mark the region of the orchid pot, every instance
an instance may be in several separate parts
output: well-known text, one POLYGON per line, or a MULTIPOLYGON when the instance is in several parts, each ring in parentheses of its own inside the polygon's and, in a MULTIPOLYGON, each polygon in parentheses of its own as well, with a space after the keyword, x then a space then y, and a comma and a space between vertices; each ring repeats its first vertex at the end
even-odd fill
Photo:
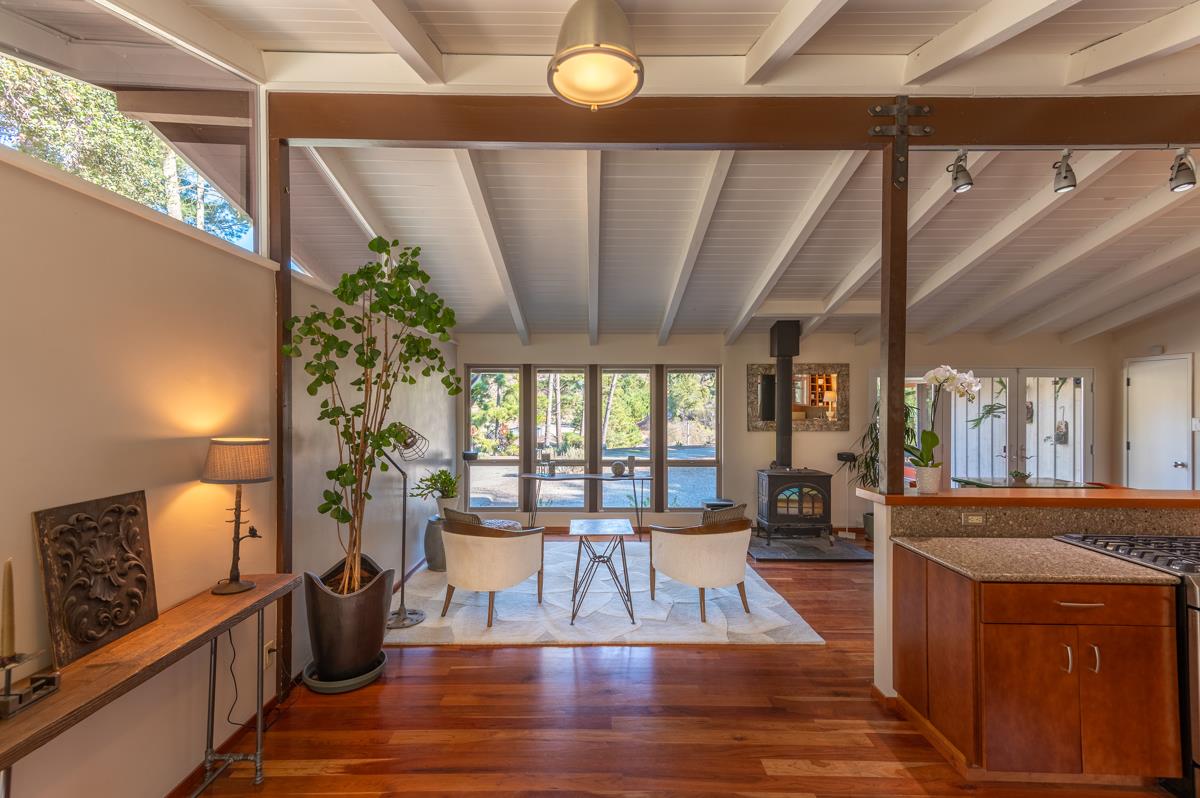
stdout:
POLYGON ((934 495, 940 492, 942 477, 942 468, 939 464, 938 466, 920 467, 915 467, 916 474, 917 492, 921 495, 934 495))

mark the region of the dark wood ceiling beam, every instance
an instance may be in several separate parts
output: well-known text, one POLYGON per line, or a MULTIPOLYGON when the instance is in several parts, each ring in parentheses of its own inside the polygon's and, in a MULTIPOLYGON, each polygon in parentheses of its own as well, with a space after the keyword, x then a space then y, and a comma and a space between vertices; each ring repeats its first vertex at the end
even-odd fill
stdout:
MULTIPOLYGON (((820 150, 879 149, 882 141, 870 134, 869 104, 890 104, 895 98, 847 97, 750 98, 736 97, 640 97, 620 107, 594 113, 571 107, 552 97, 373 94, 278 92, 270 94, 270 135, 305 145, 545 148, 796 149, 820 150)), ((1193 140, 1200 129, 1200 95, 1174 96, 984 98, 943 97, 911 98, 911 102, 931 104, 932 134, 919 140, 919 148, 973 148, 1152 147, 1193 140)))

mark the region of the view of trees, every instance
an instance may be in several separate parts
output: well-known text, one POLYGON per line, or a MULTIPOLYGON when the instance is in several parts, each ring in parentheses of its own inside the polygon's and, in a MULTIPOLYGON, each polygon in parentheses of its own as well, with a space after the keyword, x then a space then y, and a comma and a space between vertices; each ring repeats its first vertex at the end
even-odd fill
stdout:
POLYGON ((519 456, 520 377, 518 372, 492 371, 488 372, 471 372, 470 377, 470 393, 471 445, 484 457, 510 457, 515 458, 519 456))
POLYGON ((717 418, 716 373, 712 371, 684 372, 667 372, 667 440, 669 448, 692 447, 716 447, 717 418))
POLYGON ((538 452, 548 449, 552 450, 556 459, 571 460, 583 460, 585 456, 584 448, 585 398, 585 372, 552 372, 537 372, 537 407, 536 412, 537 448, 538 452))
POLYGON ((0 144, 24 152, 105 188, 248 249, 251 220, 233 205, 161 140, 148 124, 126 117, 118 110, 115 95, 104 89, 0 55, 0 144))
POLYGON ((609 372, 602 372, 601 383, 601 450, 604 457, 624 457, 626 453, 614 450, 637 449, 640 456, 649 458, 651 393, 649 372, 609 372))

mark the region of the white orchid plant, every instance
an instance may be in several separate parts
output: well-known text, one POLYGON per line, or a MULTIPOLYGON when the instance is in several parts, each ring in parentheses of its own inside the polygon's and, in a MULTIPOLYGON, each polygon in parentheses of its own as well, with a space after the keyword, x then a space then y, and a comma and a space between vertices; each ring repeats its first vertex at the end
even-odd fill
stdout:
POLYGON ((938 408, 943 392, 948 391, 972 404, 978 398, 982 385, 970 370, 960 373, 946 364, 931 370, 924 375, 923 382, 933 388, 930 409, 929 425, 919 435, 919 445, 906 444, 905 449, 909 456, 910 463, 916 467, 940 467, 942 463, 935 460, 935 452, 940 443, 940 437, 935 433, 938 408))

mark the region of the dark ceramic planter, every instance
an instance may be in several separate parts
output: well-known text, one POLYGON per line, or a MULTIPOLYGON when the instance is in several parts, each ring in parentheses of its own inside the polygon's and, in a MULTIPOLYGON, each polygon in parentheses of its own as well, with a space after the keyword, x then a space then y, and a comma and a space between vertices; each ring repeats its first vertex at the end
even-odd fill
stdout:
POLYGON ((874 540, 874 513, 864 513, 863 517, 864 531, 866 540, 870 541, 874 540))
POLYGON ((319 577, 311 572, 305 572, 304 579, 309 631, 317 677, 324 682, 338 682, 352 679, 370 671, 375 667, 381 650, 393 591, 394 569, 385 570, 364 554, 363 559, 364 576, 371 579, 355 593, 342 596, 329 589, 324 583, 343 573, 345 563, 340 561, 319 577))

